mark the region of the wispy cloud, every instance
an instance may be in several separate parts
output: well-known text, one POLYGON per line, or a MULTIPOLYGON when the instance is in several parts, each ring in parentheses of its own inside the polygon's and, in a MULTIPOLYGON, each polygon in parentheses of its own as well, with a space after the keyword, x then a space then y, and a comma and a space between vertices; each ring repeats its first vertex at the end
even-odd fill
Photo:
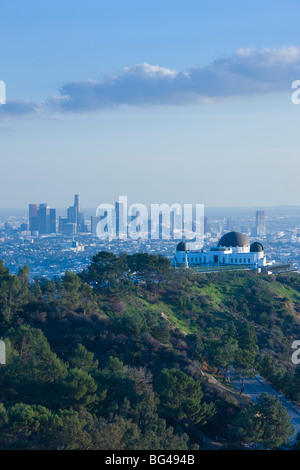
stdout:
POLYGON ((259 52, 251 48, 238 50, 234 55, 221 58, 206 66, 197 68, 193 68, 185 72, 180 72, 159 66, 146 63, 126 67, 121 73, 101 80, 91 80, 83 82, 73 82, 63 85, 58 96, 52 97, 50 101, 52 107, 60 111, 73 112, 92 111, 103 108, 124 105, 188 105, 196 103, 210 102, 222 97, 229 97, 253 94, 288 91, 293 80, 300 76, 300 48, 293 46, 276 49, 265 49, 259 52))
POLYGON ((125 67, 120 73, 106 77, 101 80, 88 80, 80 82, 70 82, 63 85, 57 94, 52 96, 42 105, 27 101, 13 101, 4 106, 0 107, 0 116, 19 115, 39 115, 46 109, 57 112, 75 113, 88 112, 125 105, 133 106, 168 105, 187 105, 213 102, 219 99, 247 95, 289 91, 293 80, 300 79, 300 48, 293 46, 257 51, 252 48, 239 49, 235 54, 217 59, 209 65, 202 67, 195 67, 184 72, 146 63, 125 67))
POLYGON ((41 115, 43 111, 43 105, 32 101, 26 100, 8 100, 5 105, 0 105, 0 118, 6 118, 18 116, 32 115, 34 116, 41 115))

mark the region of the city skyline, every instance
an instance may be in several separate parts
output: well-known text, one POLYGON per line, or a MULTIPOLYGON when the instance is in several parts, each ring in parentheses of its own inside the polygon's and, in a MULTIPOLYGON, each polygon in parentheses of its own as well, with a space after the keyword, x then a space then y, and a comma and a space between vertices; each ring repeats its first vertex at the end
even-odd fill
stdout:
MULTIPOLYGON (((2 258, 12 272, 16 273, 19 265, 29 264, 32 278, 38 274, 53 276, 61 276, 66 270, 77 271, 84 268, 95 253, 102 250, 120 254, 124 251, 128 253, 145 252, 151 254, 162 254, 172 260, 174 254, 174 250, 179 240, 174 238, 166 239, 132 239, 130 236, 125 240, 118 237, 102 240, 98 238, 95 232, 96 217, 81 207, 78 194, 74 199, 74 206, 65 207, 61 213, 57 211, 58 216, 65 217, 69 209, 75 206, 76 199, 81 212, 84 210, 85 230, 74 233, 68 230, 59 231, 59 220, 57 220, 57 232, 47 234, 29 231, 28 208, 25 213, 0 213, 0 237, 2 258)), ((205 248, 214 247, 223 234, 239 233, 247 237, 253 243, 259 241, 265 249, 269 260, 277 260, 284 265, 290 265, 299 271, 299 267, 300 215, 300 210, 286 209, 270 209, 265 212, 265 220, 266 236, 258 235, 256 210, 252 209, 242 210, 236 209, 226 210, 220 209, 207 211, 204 220, 205 248)), ((40 206, 50 207, 44 203, 40 206)))
MULTIPOLYGON (((35 237, 59 234, 67 236, 73 236, 83 234, 90 234, 97 235, 99 239, 139 240, 165 240, 194 239, 195 248, 203 246, 206 235, 210 235, 211 230, 209 218, 205 215, 204 206, 200 205, 194 206, 190 204, 181 205, 155 204, 148 207, 142 204, 134 204, 129 206, 127 196, 122 196, 113 204, 103 204, 97 208, 96 215, 92 214, 86 215, 81 206, 81 196, 75 193, 73 206, 69 206, 62 215, 57 213, 57 208, 51 208, 47 203, 31 203, 28 207, 28 225, 24 221, 17 227, 12 228, 6 216, 4 226, 4 232, 6 236, 15 235, 25 237, 35 237)), ((266 215, 265 210, 255 210, 255 223, 252 227, 246 224, 238 223, 239 218, 229 216, 224 212, 225 227, 227 232, 239 232, 253 236, 265 238, 267 234, 266 215)))
MULTIPOLYGON (((28 229, 30 234, 34 236, 59 233, 67 235, 73 235, 83 233, 90 233, 99 235, 97 231, 97 226, 100 222, 101 230, 110 232, 109 238, 113 235, 120 239, 127 238, 132 231, 141 232, 141 238, 165 238, 175 239, 180 238, 183 234, 200 232, 204 234, 210 231, 208 219, 203 205, 181 204, 152 204, 148 206, 138 203, 129 205, 127 196, 121 196, 112 204, 108 202, 97 207, 96 214, 91 214, 88 208, 88 215, 82 210, 80 194, 74 194, 74 204, 66 209, 51 208, 47 203, 29 203, 28 208, 28 228, 23 222, 20 227, 21 232, 28 229), (178 230, 184 232, 178 237, 174 234, 179 235, 178 230), (85 223, 88 219, 90 227, 85 223)), ((255 225, 251 230, 253 235, 266 237, 266 215, 265 210, 255 210, 255 225)), ((237 219, 224 212, 227 231, 236 231, 237 219)), ((5 225, 5 233, 11 233, 11 228, 6 220, 5 225)), ((249 226, 241 225, 241 232, 249 232, 249 226)), ((254 208, 242 208, 246 210, 254 210, 254 208)), ((7 215, 14 216, 8 213, 7 215)))

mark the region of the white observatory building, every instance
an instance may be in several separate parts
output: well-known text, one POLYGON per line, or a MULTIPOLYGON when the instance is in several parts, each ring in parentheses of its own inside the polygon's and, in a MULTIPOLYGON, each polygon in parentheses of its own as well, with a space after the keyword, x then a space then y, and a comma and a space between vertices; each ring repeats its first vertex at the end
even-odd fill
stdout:
POLYGON ((241 233, 232 231, 221 237, 216 247, 213 247, 208 251, 201 250, 197 251, 190 250, 187 242, 181 241, 177 246, 172 265, 176 266, 191 267, 201 266, 205 267, 214 266, 232 266, 249 268, 253 270, 260 270, 274 263, 274 261, 267 262, 263 247, 261 243, 255 242, 251 244, 247 237, 241 233))

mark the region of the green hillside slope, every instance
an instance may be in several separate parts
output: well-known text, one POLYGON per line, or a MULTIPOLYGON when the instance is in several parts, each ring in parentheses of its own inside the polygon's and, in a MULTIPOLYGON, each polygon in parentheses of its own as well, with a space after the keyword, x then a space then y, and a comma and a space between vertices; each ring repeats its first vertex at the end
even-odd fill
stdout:
MULTIPOLYGON (((17 277, 11 275, 0 262, 0 337, 6 344, 6 365, 0 366, 0 448, 58 449, 174 449, 203 448, 204 435, 207 443, 217 435, 223 438, 225 448, 238 448, 250 442, 265 443, 263 430, 269 415, 260 425, 260 435, 249 423, 258 412, 245 396, 234 390, 226 374, 232 366, 243 377, 257 371, 277 389, 294 401, 300 401, 300 369, 291 362, 292 342, 300 338, 300 276, 296 273, 269 276, 256 274, 250 271, 206 274, 198 274, 191 270, 174 270, 164 257, 145 255, 117 256, 103 252, 94 257, 90 267, 78 275, 68 272, 59 280, 36 279, 31 285, 27 267, 21 268, 17 277)), ((271 449, 287 441, 290 430, 283 427, 282 436, 267 443, 271 449)))

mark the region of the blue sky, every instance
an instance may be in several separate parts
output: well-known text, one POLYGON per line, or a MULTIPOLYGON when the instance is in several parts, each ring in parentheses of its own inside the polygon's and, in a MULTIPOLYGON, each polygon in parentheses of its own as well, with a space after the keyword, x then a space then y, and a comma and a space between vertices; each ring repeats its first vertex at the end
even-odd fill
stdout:
POLYGON ((203 203, 208 206, 262 206, 299 204, 299 143, 300 107, 291 103, 291 82, 300 78, 299 1, 260 2, 181 0, 124 1, 118 0, 4 1, 0 1, 1 20, 0 31, 0 79, 7 83, 7 104, 0 106, 0 129, 1 207, 21 207, 33 202, 46 202, 54 207, 64 207, 72 202, 74 193, 79 193, 84 206, 92 207, 104 202, 113 202, 119 195, 127 195, 130 202, 203 203))

